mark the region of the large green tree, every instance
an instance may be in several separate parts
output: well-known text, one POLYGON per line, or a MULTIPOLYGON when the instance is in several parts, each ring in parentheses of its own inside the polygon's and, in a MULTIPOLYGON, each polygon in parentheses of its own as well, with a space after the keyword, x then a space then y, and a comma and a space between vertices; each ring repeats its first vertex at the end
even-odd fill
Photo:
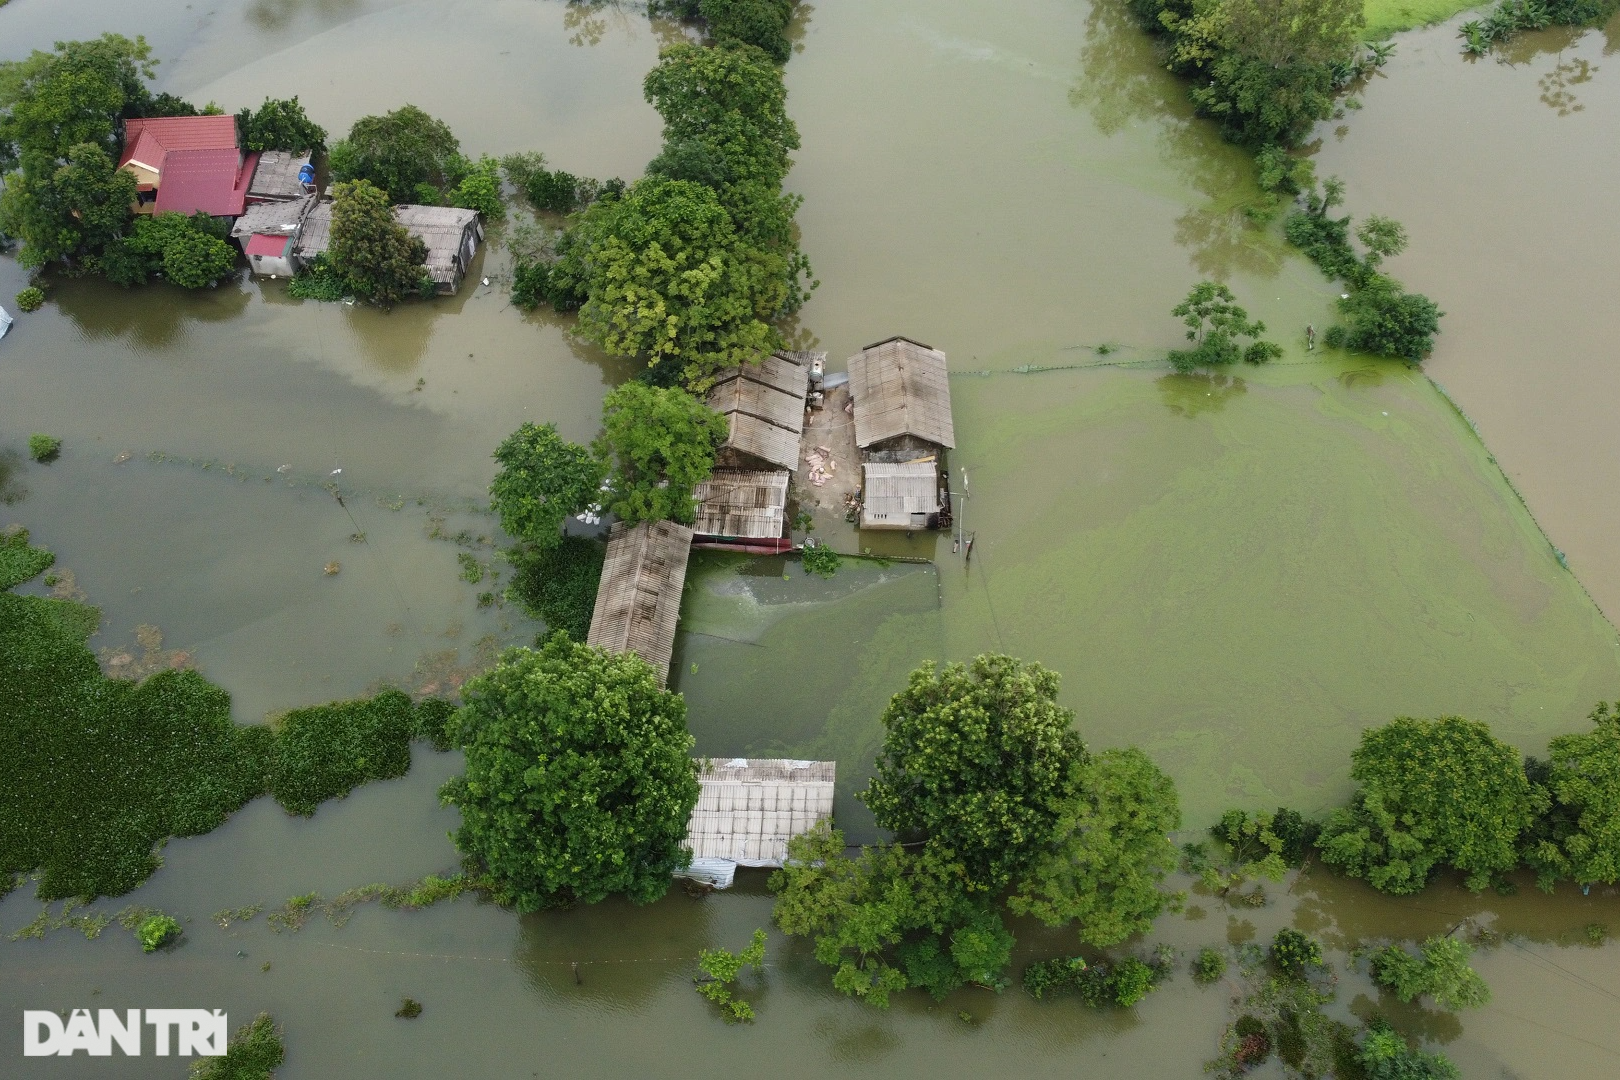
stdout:
POLYGON ((1072 792, 1063 803, 1048 847, 1036 858, 1009 898, 1009 908, 1016 913, 1033 915, 1052 927, 1076 923, 1081 941, 1104 948, 1148 930, 1170 897, 1160 888, 1165 876, 1178 865, 1178 853, 1168 836, 1182 824, 1174 783, 1139 749, 1125 748, 1088 756, 1072 766, 1072 792))
POLYGON ((244 108, 235 115, 242 148, 253 151, 280 150, 302 153, 325 149, 326 130, 310 119, 296 96, 289 99, 266 99, 259 109, 244 108))
POLYGON ((426 246, 395 220, 387 192, 364 180, 337 184, 334 189, 329 255, 333 268, 344 277, 358 296, 388 306, 424 289, 426 246))
POLYGON ((1073 730, 1074 714, 1057 704, 1058 677, 1040 665, 989 654, 975 659, 972 665, 951 664, 939 669, 930 662, 912 673, 907 688, 892 699, 881 720, 887 733, 872 781, 859 798, 871 809, 878 824, 906 838, 925 838, 954 865, 967 891, 997 893, 1042 850, 1050 845, 1059 813, 1072 788, 1071 770, 1084 753, 1079 735, 1073 730))
POLYGON ((1558 879, 1570 879, 1582 887, 1620 882, 1620 703, 1600 703, 1590 715, 1594 730, 1555 737, 1550 743, 1548 761, 1531 763, 1551 796, 1551 809, 1537 824, 1526 849, 1526 862, 1537 871, 1538 885, 1550 891, 1558 879))
POLYGON ((1058 927, 1077 923, 1081 941, 1107 946, 1147 928, 1169 899, 1159 888, 1176 857, 1166 834, 1180 823, 1173 784, 1139 751, 1121 749, 1090 757, 1071 728, 1072 714, 1056 704, 1057 677, 1039 666, 1003 656, 984 656, 971 665, 923 666, 885 712, 886 737, 875 776, 861 797, 900 842, 872 845, 851 859, 840 833, 827 827, 792 840, 784 869, 772 877, 776 920, 783 931, 813 939, 817 960, 833 968, 836 988, 881 1007, 896 990, 917 986, 939 997, 968 981, 999 988, 1014 942, 1002 915, 1002 904, 1058 927))
POLYGON ((502 527, 510 536, 544 547, 554 547, 561 541, 562 527, 569 517, 581 512, 601 498, 600 486, 605 474, 605 466, 588 448, 562 439, 553 423, 538 425, 527 422, 500 444, 493 456, 501 466, 490 486, 492 503, 500 518, 502 527))
POLYGON ((0 231, 23 239, 19 260, 29 268, 97 252, 118 235, 129 220, 136 182, 116 169, 118 119, 140 114, 151 98, 145 84, 154 65, 145 39, 108 34, 94 40, 58 43, 51 53, 36 51, 24 59, 0 64, 0 173, 4 173, 4 192, 0 196, 0 231))
POLYGON ((1263 322, 1249 320, 1247 310, 1237 305, 1231 290, 1219 282, 1205 280, 1194 286, 1183 301, 1170 313, 1187 325, 1186 338, 1194 343, 1191 349, 1170 351, 1168 358, 1177 371, 1187 372, 1198 368, 1230 365, 1241 359, 1253 363, 1265 363, 1281 355, 1281 348, 1260 338, 1266 329, 1263 322), (1245 337, 1253 339, 1246 348, 1242 347, 1240 339, 1245 337))
POLYGON ((627 522, 670 520, 689 523, 694 519, 693 487, 712 472, 715 451, 727 434, 726 420, 693 396, 677 388, 658 388, 633 379, 612 391, 603 402, 603 431, 594 445, 597 455, 611 467, 608 509, 627 522))
POLYGON ((414 200, 418 185, 427 184, 441 190, 449 183, 459 157, 459 142, 447 126, 412 104, 379 116, 365 116, 355 122, 347 139, 334 144, 329 157, 333 174, 339 181, 364 180, 387 192, 394 203, 414 200))
POLYGON ((555 634, 538 649, 509 649, 492 670, 470 681, 463 692, 464 706, 452 721, 467 759, 465 774, 445 784, 441 797, 463 814, 456 845, 486 869, 496 899, 523 912, 570 903, 594 903, 616 893, 642 904, 659 898, 669 889, 672 872, 686 865, 690 856, 680 845, 699 792, 684 699, 659 687, 651 667, 632 653, 614 655, 555 634))
POLYGON ((781 311, 787 294, 783 259, 743 242, 714 190, 694 182, 651 176, 634 183, 621 198, 596 202, 582 214, 573 238, 560 259, 563 274, 579 283, 586 298, 580 309, 578 331, 613 355, 643 357, 649 365, 674 369, 699 388, 721 368, 755 360, 779 344, 778 332, 767 322, 781 311))
POLYGON ((1386 892, 1405 895, 1422 890, 1438 867, 1450 866, 1465 873, 1467 886, 1478 891, 1519 864, 1519 840, 1546 804, 1546 794, 1529 783, 1516 750, 1495 738, 1484 724, 1458 717, 1429 720, 1402 718, 1366 732, 1352 756, 1351 776, 1359 786, 1350 806, 1336 810, 1328 817, 1317 844, 1323 861, 1386 892))

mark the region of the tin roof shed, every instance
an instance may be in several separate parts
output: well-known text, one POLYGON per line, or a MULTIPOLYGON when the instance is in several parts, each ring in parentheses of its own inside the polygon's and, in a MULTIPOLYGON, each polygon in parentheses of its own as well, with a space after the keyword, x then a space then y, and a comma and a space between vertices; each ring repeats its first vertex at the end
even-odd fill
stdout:
POLYGON ((728 425, 727 447, 791 471, 797 469, 810 369, 799 357, 805 354, 772 354, 760 362, 723 370, 707 398, 709 406, 726 416, 728 425))
POLYGON ((850 358, 849 365, 857 445, 863 449, 906 434, 948 448, 955 446, 946 353, 899 336, 868 346, 850 358))
POLYGON ((784 520, 790 474, 785 470, 716 469, 709 478, 697 485, 693 491, 698 513, 693 529, 695 535, 727 538, 770 539, 782 537, 784 533, 784 520))
POLYGON ((688 834, 683 846, 693 853, 693 865, 686 875, 723 887, 729 886, 736 866, 781 867, 790 838, 809 831, 832 815, 837 763, 829 761, 735 758, 731 759, 700 759, 700 797, 689 819, 688 834))
POLYGON ((629 526, 622 522, 612 525, 587 642, 613 653, 634 652, 653 666, 660 687, 666 685, 693 530, 672 521, 629 526))

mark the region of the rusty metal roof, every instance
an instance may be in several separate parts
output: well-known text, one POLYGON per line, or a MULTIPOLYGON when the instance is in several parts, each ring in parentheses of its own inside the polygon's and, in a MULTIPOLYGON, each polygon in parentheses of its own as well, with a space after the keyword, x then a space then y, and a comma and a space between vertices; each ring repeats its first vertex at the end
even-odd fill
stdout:
POLYGON ((653 666, 660 687, 666 684, 693 530, 671 521, 629 526, 622 522, 612 525, 587 642, 613 653, 634 652, 653 666))
POLYGON ((762 470, 718 469, 693 489, 698 511, 693 534, 713 537, 756 538, 776 538, 784 535, 784 519, 790 473, 785 470, 768 471, 762 470))

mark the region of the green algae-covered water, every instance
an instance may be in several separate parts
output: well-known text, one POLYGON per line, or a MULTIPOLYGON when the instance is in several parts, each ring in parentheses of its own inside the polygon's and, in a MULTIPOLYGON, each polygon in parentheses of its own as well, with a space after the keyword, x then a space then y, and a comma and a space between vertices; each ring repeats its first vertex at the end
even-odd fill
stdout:
MULTIPOLYGON (((825 582, 784 561, 703 553, 692 564, 672 680, 688 699, 699 753, 825 756, 839 761, 838 819, 858 838, 874 834, 854 798, 880 741, 879 711, 916 663, 1001 649, 1050 664, 1092 745, 1141 745, 1175 776, 1192 826, 1232 804, 1322 809, 1345 795, 1348 751, 1361 729, 1399 714, 1466 713, 1532 753, 1620 688, 1618 640, 1461 417, 1418 371, 1304 353, 1303 326, 1328 323, 1333 286, 1241 219, 1249 166, 1199 121, 1117 3, 892 1, 801 7, 802 47, 788 64, 789 102, 805 142, 788 183, 804 195, 804 244, 823 283, 793 329, 834 361, 893 332, 948 351, 972 564, 944 537, 860 537, 835 520, 816 524, 836 544, 936 563, 851 561, 825 582), (1179 338, 1168 309, 1203 275, 1221 276, 1289 351, 1278 366, 1212 378, 1171 376, 1153 358, 1179 338)), ((518 314, 503 299, 504 253, 492 247, 460 296, 386 313, 289 301, 277 283, 229 285, 202 295, 65 281, 0 344, 0 448, 15 456, 35 429, 64 437, 64 458, 48 468, 17 463, 0 523, 26 523, 107 616, 93 648, 122 649, 148 623, 234 695, 238 719, 363 690, 381 680, 441 689, 540 628, 509 607, 481 610, 454 557, 468 551, 500 571, 484 501, 494 443, 525 419, 553 420, 573 439, 592 435, 602 394, 634 370, 568 339, 566 320, 518 314)), ((221 930, 211 912, 451 868, 454 817, 433 795, 459 758, 419 751, 411 776, 366 788, 302 821, 261 799, 213 834, 168 845, 164 868, 130 898, 189 919, 181 948, 147 958, 122 931, 0 944, 0 1075, 173 1077, 178 1060, 23 1061, 14 1031, 21 1008, 204 1006, 274 1014, 288 1029, 283 1077, 688 1075, 697 1067, 811 1077, 852 1072, 1193 1077, 1215 1052, 1228 995, 1179 977, 1128 1014, 977 990, 875 1013, 839 997, 803 948, 774 937, 756 1026, 728 1029, 689 988, 698 948, 739 945, 770 916, 761 873, 727 895, 518 917, 467 899, 419 913, 361 909, 349 924, 273 934, 259 918, 221 930), (420 1021, 392 1017, 403 994, 424 1002, 420 1021)), ((152 37, 164 88, 232 109, 294 91, 329 130, 408 100, 449 121, 470 154, 537 148, 570 172, 633 177, 657 147, 657 120, 639 92, 662 35, 627 4, 255 0, 202 7, 13 0, 0 11, 4 55, 108 29, 152 37)), ((1605 1076, 1615 1068, 1615 946, 1577 945, 1590 922, 1620 926, 1615 893, 1471 897, 1448 884, 1400 902, 1324 874, 1305 874, 1258 912, 1199 896, 1150 937, 1183 948, 1268 937, 1286 923, 1325 935, 1338 964, 1361 941, 1437 933, 1466 915, 1521 937, 1479 958, 1496 1004, 1456 1018, 1423 1017, 1346 975, 1335 1010, 1384 1011, 1443 1046, 1469 1076, 1605 1076)), ((1447 85, 1446 109, 1523 91, 1518 70, 1458 59, 1443 28, 1401 38, 1447 85)), ((1418 123, 1436 103, 1392 69, 1348 128, 1418 123)), ((0 902, 6 935, 39 912, 27 888, 0 902)), ((1450 310, 1487 303, 1439 278, 1416 282, 1450 310)), ((1021 926, 1019 962, 1071 946, 1021 926)), ((1591 492, 1526 487, 1537 514, 1591 492)), ((1579 87, 1594 109, 1618 99, 1606 72, 1579 87)), ((1446 247, 1397 206, 1350 206, 1407 216, 1418 248, 1446 247)), ((0 298, 22 285, 16 265, 0 259, 0 298)), ((1552 378, 1513 385, 1522 398, 1553 394, 1552 378)), ((1587 168, 1580 145, 1545 148, 1587 168)))

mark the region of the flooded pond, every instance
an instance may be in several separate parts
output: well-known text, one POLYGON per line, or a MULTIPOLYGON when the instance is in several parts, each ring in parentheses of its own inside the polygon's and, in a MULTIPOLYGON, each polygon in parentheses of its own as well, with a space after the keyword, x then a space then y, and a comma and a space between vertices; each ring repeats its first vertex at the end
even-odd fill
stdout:
MULTIPOLYGON (((1350 181, 1349 210, 1400 216, 1414 240, 1394 271, 1450 312, 1431 370, 1481 426, 1488 448, 1421 372, 1305 355, 1303 326, 1328 322, 1334 287, 1273 238, 1244 227, 1250 166, 1198 121, 1117 2, 893 0, 810 7, 787 81, 803 144, 788 184, 804 195, 803 244, 823 284, 792 329, 837 366, 864 343, 902 332, 948 351, 973 563, 942 537, 859 537, 837 520, 817 523, 833 541, 936 563, 851 561, 825 582, 789 562, 704 554, 694 559, 673 672, 701 751, 836 758, 839 818, 858 837, 874 833, 854 799, 879 743, 878 711, 916 663, 1001 649, 1049 664, 1093 745, 1142 745, 1176 778, 1191 827, 1233 804, 1323 809, 1345 796, 1348 752, 1362 728, 1400 714, 1465 713, 1531 752, 1620 688, 1620 640, 1584 590, 1620 600, 1613 522, 1614 427, 1602 410, 1614 281, 1601 206, 1620 101, 1600 33, 1468 64, 1445 27, 1409 35, 1341 139, 1325 128, 1321 165, 1350 181), (1180 333, 1167 311, 1203 275, 1221 276, 1288 349, 1275 367, 1221 378, 1169 376, 1154 360, 1180 333), (1537 80, 1578 59, 1596 74, 1547 92, 1537 80), (1495 464, 1496 454, 1577 574, 1569 573, 1495 464), (1572 93, 1586 109, 1561 116, 1542 94, 1572 93)), ((0 344, 0 450, 16 456, 32 430, 65 438, 60 462, 18 467, 0 523, 24 522, 106 616, 93 648, 125 648, 150 624, 232 694, 239 721, 391 682, 450 688, 502 644, 530 641, 540 627, 457 577, 459 553, 502 571, 485 502, 493 445, 525 419, 554 420, 570 439, 593 435, 603 394, 634 371, 570 339, 566 320, 518 313, 505 300, 505 254, 492 245, 459 296, 384 312, 289 301, 279 283, 232 283, 202 295, 65 281, 0 344)), ((454 816, 433 795, 460 759, 418 750, 414 771, 296 820, 261 799, 213 834, 168 845, 164 868, 130 898, 191 918, 182 948, 147 958, 124 932, 0 944, 0 1008, 196 1006, 271 1012, 288 1028, 284 1077, 685 1075, 685 1062, 822 1077, 875 1067, 903 1073, 1194 1077, 1215 1053, 1229 994, 1179 976, 1128 1014, 967 990, 938 1005, 912 994, 881 1014, 842 999, 803 947, 774 936, 757 1025, 728 1029, 689 988, 698 948, 739 944, 770 916, 762 874, 746 874, 732 895, 516 917, 467 899, 418 913, 360 910, 349 924, 273 934, 261 919, 219 930, 211 912, 451 868, 454 816), (425 1003, 420 1021, 392 1018, 402 994, 425 1003)), ((330 131, 408 100, 447 120, 469 153, 538 149, 574 173, 633 177, 657 149, 658 120, 639 92, 661 37, 631 5, 261 0, 200 6, 12 0, 0 13, 4 55, 105 29, 149 36, 164 89, 233 109, 292 91, 330 131)), ((1435 933, 1468 916, 1513 936, 1478 960, 1496 1003, 1458 1018, 1416 1016, 1346 974, 1336 1010, 1385 1010, 1438 1042, 1469 1076, 1608 1076, 1620 1055, 1616 944, 1585 945, 1583 927, 1620 924, 1615 893, 1475 897, 1446 884, 1403 902, 1309 871, 1254 910, 1196 896, 1150 938, 1182 949, 1266 937, 1288 923, 1325 936, 1338 967, 1361 940, 1435 933)), ((108 1075, 106 1064, 25 1061, 21 1077, 108 1075)), ((0 902, 0 930, 9 935, 38 912, 26 889, 0 902)), ((1021 927, 1019 963, 1069 946, 1021 927)), ((179 1063, 149 1058, 120 1063, 129 1077, 174 1077, 179 1063)), ((15 263, 0 259, 0 297, 22 286, 15 263)))

